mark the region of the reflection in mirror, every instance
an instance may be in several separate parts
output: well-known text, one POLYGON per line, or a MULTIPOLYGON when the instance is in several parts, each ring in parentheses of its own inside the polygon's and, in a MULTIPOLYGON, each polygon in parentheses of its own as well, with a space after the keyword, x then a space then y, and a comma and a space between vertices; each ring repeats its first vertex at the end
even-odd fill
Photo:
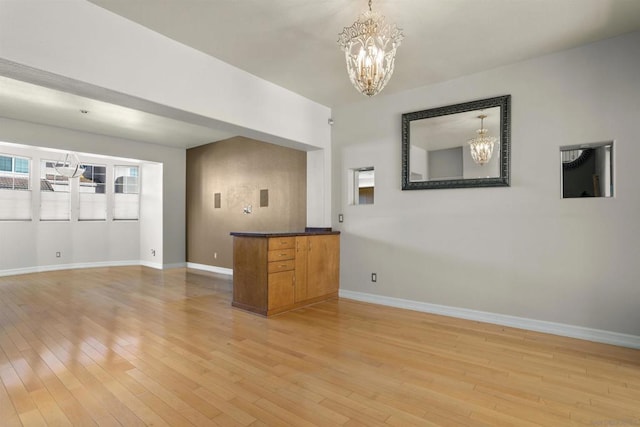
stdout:
MULTIPOLYGON (((416 120, 410 123, 411 142, 410 165, 410 181, 424 181, 450 179, 494 178, 500 177, 499 164, 499 156, 486 155, 484 163, 477 163, 472 156, 470 140, 477 136, 480 130, 486 131, 484 135, 499 135, 500 117, 500 106, 483 110, 477 110, 426 119, 416 120), (480 116, 485 117, 480 128, 480 116)), ((496 136, 492 148, 498 153, 500 141, 496 136)))
POLYGON ((374 198, 375 176, 373 167, 358 168, 354 170, 354 187, 355 191, 354 198, 354 204, 374 204, 374 198))
POLYGON ((509 186, 509 117, 510 95, 404 114, 402 120, 403 190, 416 189, 496 186, 509 186))
POLYGON ((613 197, 614 192, 613 183, 613 141, 608 142, 560 147, 561 163, 561 185, 563 198, 598 197, 613 197))

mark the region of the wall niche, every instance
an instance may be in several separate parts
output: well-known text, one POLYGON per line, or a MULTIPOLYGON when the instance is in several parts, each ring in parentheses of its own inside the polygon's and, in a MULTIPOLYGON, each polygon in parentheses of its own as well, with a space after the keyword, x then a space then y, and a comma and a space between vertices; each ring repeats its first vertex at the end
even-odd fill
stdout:
POLYGON ((275 145, 243 137, 235 137, 229 139, 188 149, 186 159, 186 186, 187 262, 226 268, 232 268, 232 244, 231 231, 303 231, 306 224, 306 152, 275 145), (268 189, 268 202, 265 206, 265 189, 268 189))

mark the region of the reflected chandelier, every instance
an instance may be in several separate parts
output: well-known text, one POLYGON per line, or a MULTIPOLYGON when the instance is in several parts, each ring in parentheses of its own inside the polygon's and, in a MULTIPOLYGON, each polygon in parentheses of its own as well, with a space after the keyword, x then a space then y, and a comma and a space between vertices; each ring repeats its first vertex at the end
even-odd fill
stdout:
POLYGON ((369 9, 360 15, 356 21, 349 27, 345 27, 343 32, 339 34, 338 44, 345 53, 346 64, 349 77, 353 85, 358 91, 367 96, 374 96, 384 88, 393 73, 396 49, 400 44, 404 36, 399 28, 394 24, 388 24, 383 15, 372 11, 372 1, 368 0, 369 9))
POLYGON ((61 175, 70 178, 75 178, 79 177, 84 174, 85 170, 79 159, 77 154, 73 152, 67 152, 63 158, 54 164, 54 169, 61 175))
POLYGON ((474 138, 469 140, 468 143, 470 146, 471 155, 475 163, 483 165, 489 162, 492 156, 494 145, 498 140, 494 137, 487 136, 488 129, 484 128, 483 121, 488 115, 482 114, 477 116, 481 121, 481 127, 475 132, 479 135, 474 138))

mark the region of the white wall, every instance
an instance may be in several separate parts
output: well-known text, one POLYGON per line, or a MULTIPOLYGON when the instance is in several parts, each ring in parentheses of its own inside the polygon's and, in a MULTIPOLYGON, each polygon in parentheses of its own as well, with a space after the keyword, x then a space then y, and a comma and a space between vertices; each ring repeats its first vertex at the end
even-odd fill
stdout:
POLYGON ((640 115, 640 32, 399 94, 383 95, 352 105, 334 109, 333 146, 333 226, 342 230, 341 288, 345 290, 539 320, 640 336, 640 266, 637 253, 640 231, 637 222, 640 215, 638 119, 640 115), (401 113, 507 94, 512 94, 512 185, 507 188, 453 189, 401 191, 401 113), (560 200, 559 146, 615 140, 615 198, 560 200), (373 206, 349 206, 346 190, 349 167, 374 166, 376 173, 376 198, 373 206), (378 273, 378 283, 370 283, 370 272, 378 273), (344 213, 344 224, 337 223, 337 213, 344 213))
POLYGON ((162 269, 163 250, 163 165, 154 163, 143 163, 141 168, 140 211, 140 233, 139 260, 145 265, 162 269))
MULTIPOLYGON (((151 203, 150 210, 161 206, 160 217, 156 214, 152 222, 145 222, 146 226, 141 230, 138 222, 117 221, 78 223, 43 223, 39 221, 23 222, 0 222, 0 270, 9 270, 25 268, 35 268, 60 264, 72 264, 105 262, 144 261, 166 266, 185 265, 185 173, 186 155, 184 150, 42 125, 4 118, 0 118, 0 140, 5 142, 141 160, 158 164, 145 166, 144 172, 149 172, 153 176, 162 173, 161 195, 151 196, 152 190, 160 184, 149 182, 143 184, 141 203, 151 203), (107 242, 103 251, 85 251, 80 243, 90 236, 98 242, 107 242), (156 257, 146 258, 141 256, 142 252, 150 251, 148 245, 159 246, 156 257), (70 256, 56 259, 55 254, 58 250, 70 256)), ((141 214, 146 221, 151 214, 144 207, 141 214)))

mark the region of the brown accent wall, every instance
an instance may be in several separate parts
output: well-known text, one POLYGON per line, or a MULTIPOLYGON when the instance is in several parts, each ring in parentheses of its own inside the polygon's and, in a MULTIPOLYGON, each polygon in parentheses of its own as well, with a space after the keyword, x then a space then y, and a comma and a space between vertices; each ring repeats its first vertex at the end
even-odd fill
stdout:
POLYGON ((306 223, 306 152, 282 147, 242 137, 241 136, 189 149, 186 158, 186 176, 187 262, 232 268, 232 244, 231 231, 303 231, 306 223), (268 189, 268 207, 260 207, 260 190, 268 189), (220 208, 214 208, 215 193, 220 193, 220 208), (252 205, 252 214, 243 214, 243 208, 252 205))

